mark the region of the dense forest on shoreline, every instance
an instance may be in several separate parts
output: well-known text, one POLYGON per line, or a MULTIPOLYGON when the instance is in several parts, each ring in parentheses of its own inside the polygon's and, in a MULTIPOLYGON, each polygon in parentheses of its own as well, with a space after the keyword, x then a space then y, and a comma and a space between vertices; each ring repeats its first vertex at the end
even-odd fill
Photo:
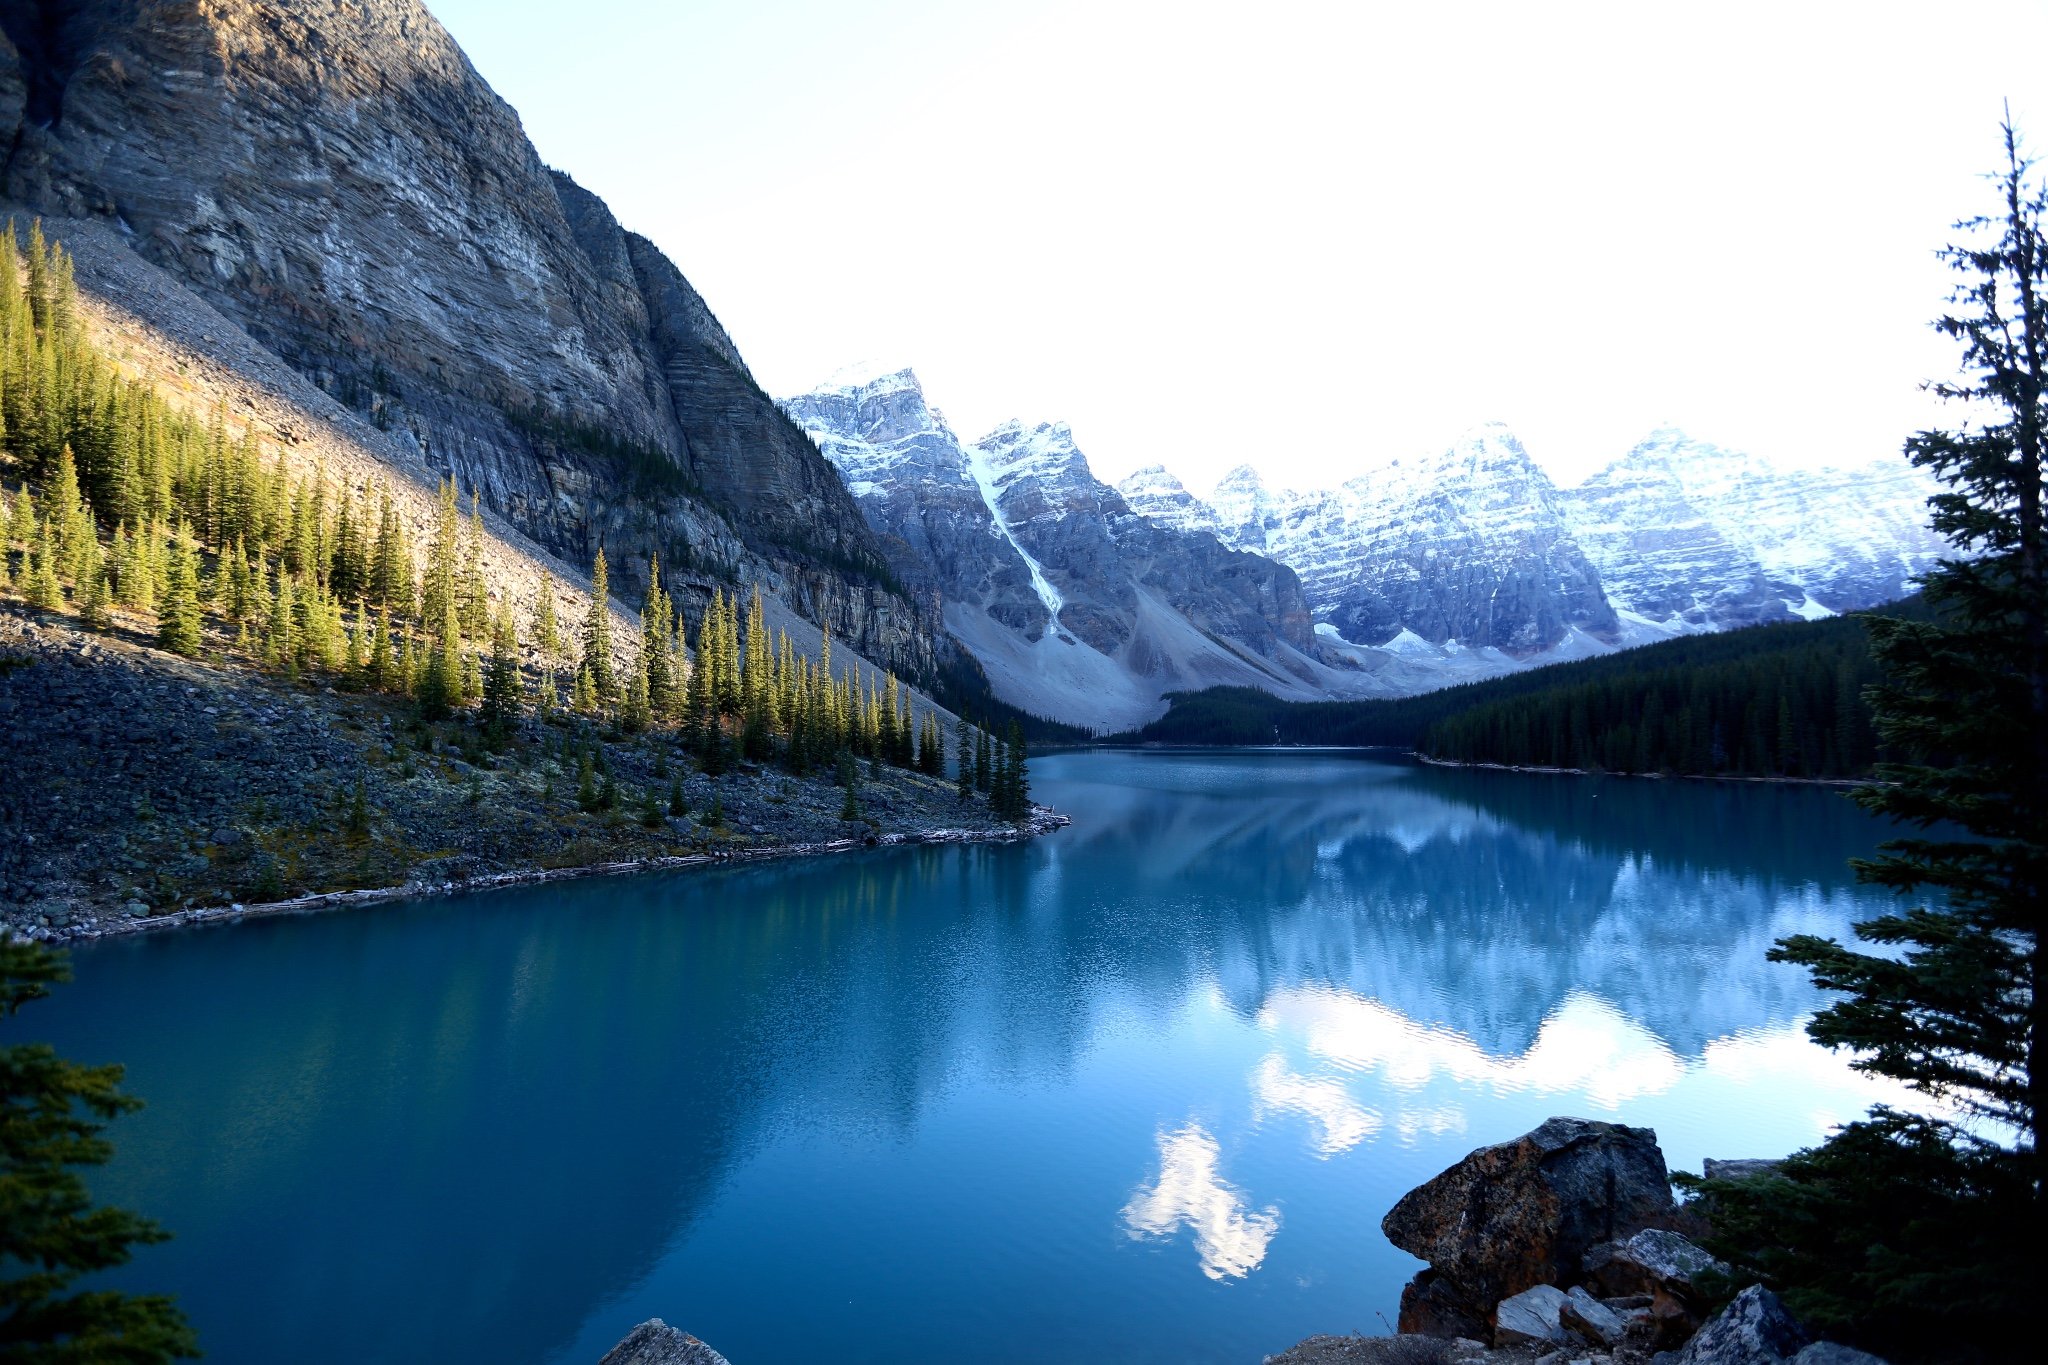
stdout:
MULTIPOLYGON (((1672 640, 1620 653, 1390 701, 1291 703, 1243 687, 1174 694, 1167 715, 1111 742, 1242 746, 1268 744, 1394 746, 1446 761, 1617 772, 1747 777, 1852 778, 1867 775, 1879 755, 1864 690, 1878 680, 1862 616, 1858 614, 1813 622, 1790 622, 1672 640)), ((1917 598, 1882 609, 1886 615, 1924 615, 1917 598)))

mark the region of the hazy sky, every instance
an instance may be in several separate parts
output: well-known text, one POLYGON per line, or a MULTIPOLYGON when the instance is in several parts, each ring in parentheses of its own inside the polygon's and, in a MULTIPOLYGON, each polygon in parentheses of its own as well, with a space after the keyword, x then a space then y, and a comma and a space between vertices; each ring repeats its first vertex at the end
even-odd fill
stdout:
POLYGON ((704 294, 771 393, 800 392, 854 360, 912 365, 963 437, 1011 417, 1067 420, 1101 476, 1161 461, 1199 489, 1242 461, 1297 487, 1340 482, 1365 453, 1437 444, 1475 420, 1506 420, 1544 464, 1568 479, 1608 461, 1662 421, 1787 462, 1843 462, 1891 453, 1929 414, 1917 382, 1953 371, 1953 350, 1926 329, 1948 286, 1932 255, 1955 218, 1986 209, 2002 97, 2048 151, 2048 100, 2039 97, 2048 3, 1316 4, 779 0, 662 4, 616 0, 428 0, 490 83, 519 110, 542 156, 605 198, 625 225, 656 240, 704 294))

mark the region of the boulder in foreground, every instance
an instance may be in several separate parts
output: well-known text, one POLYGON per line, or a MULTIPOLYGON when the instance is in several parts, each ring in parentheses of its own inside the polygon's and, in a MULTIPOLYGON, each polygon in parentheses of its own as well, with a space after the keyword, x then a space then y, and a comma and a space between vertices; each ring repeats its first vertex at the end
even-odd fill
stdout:
POLYGON ((1651 1129, 1559 1116, 1517 1139, 1478 1150, 1402 1198, 1383 1220, 1382 1229, 1395 1245, 1431 1263, 1402 1293, 1400 1331, 1489 1338, 1496 1304, 1535 1286, 1576 1284, 1589 1249, 1671 1221, 1675 1213, 1665 1161, 1651 1129))

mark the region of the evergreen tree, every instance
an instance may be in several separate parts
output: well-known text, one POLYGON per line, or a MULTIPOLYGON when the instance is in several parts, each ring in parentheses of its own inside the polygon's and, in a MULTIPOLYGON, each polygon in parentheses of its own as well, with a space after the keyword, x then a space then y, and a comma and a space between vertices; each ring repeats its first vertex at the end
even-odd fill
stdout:
MULTIPOLYGON (((97 1289, 72 1292, 75 1279, 126 1264, 134 1246, 163 1242, 169 1235, 153 1222, 119 1208, 93 1207, 79 1168, 105 1164, 113 1149, 102 1135, 108 1121, 141 1105, 119 1090, 120 1066, 86 1066, 64 1059, 45 1043, 13 1043, 0 1047, 0 1211, 0 1355, 23 1361, 71 1362, 116 1361, 145 1365, 198 1355, 197 1338, 170 1299, 97 1289)), ((45 995, 70 975, 60 956, 37 944, 0 935, 0 1019, 11 1020, 24 1005, 45 995)))
POLYGON ((673 708, 670 641, 669 636, 673 620, 673 609, 668 595, 661 586, 659 556, 649 556, 649 585, 641 613, 642 641, 636 668, 639 676, 634 685, 645 693, 643 702, 636 704, 629 701, 629 706, 636 706, 643 728, 652 717, 666 717, 673 708))
POLYGON ((536 614, 535 641, 545 661, 550 664, 559 657, 562 643, 556 601, 556 586, 551 571, 543 570, 536 614))
POLYGON ((46 516, 42 520, 34 537, 25 573, 24 594, 32 605, 49 610, 60 609, 64 600, 57 569, 59 553, 50 518, 46 516))
POLYGON ((457 605, 461 526, 457 492, 453 479, 444 479, 440 486, 434 528, 421 595, 421 617, 424 622, 440 624, 447 609, 457 605))
POLYGON ((970 727, 963 715, 956 721, 956 750, 958 767, 958 798, 964 802, 974 795, 975 788, 974 774, 976 753, 970 727))
POLYGON ((646 657, 644 653, 637 663, 627 690, 621 713, 621 725, 629 734, 638 734, 648 727, 651 717, 646 657))
POLYGON ((517 722, 521 691, 516 630, 510 608, 502 605, 493 624, 490 660, 483 679, 480 719, 486 733, 496 742, 503 742, 517 722))
POLYGON ((194 553, 178 537, 170 545, 168 577, 164 598, 158 609, 158 642, 164 648, 181 655, 198 656, 203 644, 201 611, 198 597, 198 579, 194 553))
POLYGON ((1009 759, 1008 790, 1013 819, 1022 821, 1028 814, 1030 807, 1026 744, 1020 722, 1012 720, 1009 730, 1009 759))
POLYGON ((463 545, 459 592, 462 625, 466 633, 480 637, 489 625, 491 618, 487 586, 482 565, 485 531, 480 509, 480 494, 473 488, 467 533, 463 545))
POLYGON ((105 567, 96 554, 79 593, 78 605, 82 621, 90 628, 104 630, 111 624, 109 609, 111 598, 105 567))
POLYGON ((613 668, 609 605, 608 571, 604 552, 601 546, 593 559, 591 604, 586 617, 583 638, 582 668, 589 678, 593 694, 599 704, 610 704, 617 692, 613 668))
POLYGON ((443 596, 438 634, 415 683, 414 694, 423 718, 431 721, 444 718, 463 703, 462 673, 464 650, 457 605, 452 597, 443 596))
POLYGON ((1852 1050, 1855 1065, 1943 1100, 1963 1122, 1878 1109, 1752 1189, 1709 1181, 1722 1248, 1774 1284, 1816 1326, 1895 1351, 1993 1358, 2027 1331, 2043 1271, 2044 1160, 2038 1130, 2042 1080, 2039 932, 2048 886, 2048 539, 2043 530, 2044 423, 2048 422, 2048 202, 2007 125, 2000 214, 1959 224, 1968 241, 1943 253, 1962 280, 1938 329, 1962 343, 1964 378, 1936 390, 1971 406, 1971 422, 1958 431, 1925 431, 1907 442, 1908 456, 1949 486, 1933 500, 1935 526, 1958 550, 1923 579, 1933 619, 1874 621, 1872 631, 1883 680, 1873 697, 1878 732, 1894 754, 1858 802, 1915 830, 1857 867, 1861 877, 1905 895, 1932 890, 1935 900, 1855 926, 1874 953, 1808 934, 1781 941, 1771 957, 1808 966, 1820 986, 1845 993, 1808 1025, 1818 1042, 1852 1050), (2012 1134, 2009 1147, 1968 1125, 1975 1120, 2012 1134))

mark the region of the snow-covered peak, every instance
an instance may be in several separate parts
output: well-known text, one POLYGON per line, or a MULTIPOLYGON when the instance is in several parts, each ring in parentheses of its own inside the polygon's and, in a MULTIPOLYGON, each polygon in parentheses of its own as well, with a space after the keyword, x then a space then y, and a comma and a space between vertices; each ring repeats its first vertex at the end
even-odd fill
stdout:
POLYGON ((1264 491, 1264 481, 1258 470, 1248 464, 1239 464, 1224 474, 1215 486, 1213 493, 1219 496, 1238 496, 1255 495, 1264 491))
POLYGON ((808 393, 780 400, 779 405, 813 440, 824 455, 843 473, 856 497, 866 498, 885 486, 899 485, 907 472, 954 481, 966 478, 957 438, 947 429, 942 416, 928 405, 914 372, 907 367, 892 369, 866 364, 845 368, 808 393))
POLYGON ((1184 530, 1199 530, 1219 535, 1220 526, 1213 511, 1189 492, 1179 479, 1158 463, 1137 470, 1117 485, 1117 491, 1134 512, 1163 525, 1184 530))
POLYGON ((1085 457, 1075 444, 1070 426, 1064 422, 1040 423, 1032 427, 1014 419, 997 427, 974 444, 987 460, 994 478, 1005 487, 1021 478, 1034 477, 1052 484, 1094 480, 1085 457))
POLYGON ((859 392, 874 397, 908 389, 922 393, 921 386, 912 369, 908 366, 892 367, 883 362, 864 359, 842 367, 809 390, 813 394, 852 393, 859 392))
POLYGON ((1118 489, 1128 498, 1134 495, 1167 496, 1174 497, 1186 495, 1187 491, 1182 482, 1162 465, 1155 463, 1136 470, 1119 483, 1118 489))

